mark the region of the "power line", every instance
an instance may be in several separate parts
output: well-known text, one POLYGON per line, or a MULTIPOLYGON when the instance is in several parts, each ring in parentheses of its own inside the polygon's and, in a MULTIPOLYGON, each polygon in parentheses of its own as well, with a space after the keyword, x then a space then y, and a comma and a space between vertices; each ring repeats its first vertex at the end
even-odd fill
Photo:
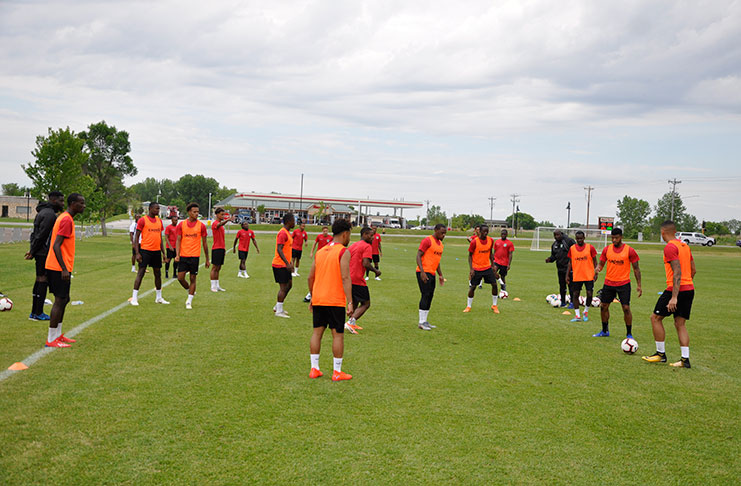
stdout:
POLYGON ((515 207, 516 203, 521 201, 517 198, 521 195, 520 194, 512 193, 511 196, 512 208, 512 212, 511 223, 516 237, 517 231, 517 229, 515 225, 515 207))

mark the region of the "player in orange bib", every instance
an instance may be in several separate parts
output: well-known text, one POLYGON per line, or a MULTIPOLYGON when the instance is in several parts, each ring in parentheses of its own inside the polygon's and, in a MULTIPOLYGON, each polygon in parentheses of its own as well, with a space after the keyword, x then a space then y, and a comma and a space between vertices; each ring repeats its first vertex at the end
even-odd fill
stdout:
POLYGON ((295 225, 295 216, 291 213, 286 213, 283 218, 283 226, 276 236, 276 240, 275 253, 272 262, 273 273, 275 282, 279 284, 279 290, 277 296, 277 302, 273 309, 277 317, 287 318, 291 317, 285 311, 283 307, 284 300, 292 287, 292 275, 294 268, 290 260, 293 240, 290 231, 295 225))
POLYGON ((635 250, 622 242, 623 232, 621 228, 614 228, 611 233, 612 244, 604 248, 601 254, 599 263, 595 271, 594 279, 597 280, 600 271, 606 266, 606 272, 604 286, 600 292, 600 309, 602 324, 602 332, 593 335, 593 337, 609 337, 609 306, 617 295, 623 310, 627 337, 632 339, 632 313, 630 307, 631 290, 630 273, 631 265, 636 278, 638 298, 642 295, 641 276, 639 265, 639 258, 635 250))
POLYGON ((664 262, 667 288, 659 298, 655 306, 651 319, 653 333, 656 344, 656 354, 649 356, 644 356, 643 360, 654 363, 662 363, 667 361, 665 349, 665 330, 663 324, 663 318, 673 314, 680 345, 681 360, 670 364, 674 367, 691 368, 689 356, 689 336, 685 325, 690 316, 694 295, 694 287, 693 280, 696 273, 695 263, 689 246, 676 238, 676 227, 673 221, 665 221, 661 226, 661 232, 662 238, 667 244, 664 249, 664 262))
POLYGON ((570 247, 567 255, 569 259, 567 264, 566 275, 566 283, 570 286, 572 294, 571 297, 575 312, 575 318, 570 321, 575 322, 583 321, 580 315, 580 306, 579 299, 582 286, 586 287, 586 302, 583 319, 584 322, 588 321, 588 310, 592 303, 595 274, 595 269, 597 265, 596 249, 590 244, 585 242, 585 235, 583 231, 577 231, 575 234, 576 243, 570 247))
POLYGON ((198 203, 190 203, 186 208, 188 219, 179 223, 177 230, 176 255, 175 260, 178 264, 178 280, 182 287, 189 291, 185 306, 188 310, 192 309, 192 303, 196 290, 196 284, 201 250, 203 249, 205 258, 205 267, 209 269, 210 265, 208 250, 207 233, 206 226, 198 220, 199 208, 198 203), (185 277, 186 273, 190 273, 190 283, 186 282, 185 277))
POLYGON ((468 251, 469 276, 470 280, 467 305, 463 312, 467 313, 471 311, 476 286, 482 281, 491 284, 492 288, 492 309, 494 313, 499 314, 500 312, 498 308, 497 281, 499 278, 497 271, 494 267, 494 257, 493 252, 494 240, 488 236, 489 229, 487 225, 481 225, 479 229, 479 235, 471 241, 468 251))
POLYGON ((177 273, 176 263, 173 261, 176 255, 177 233, 178 217, 177 212, 173 210, 170 218, 171 222, 165 230, 166 253, 165 268, 165 277, 169 279, 169 268, 171 261, 173 266, 173 277, 175 277, 177 273))
POLYGON ((156 294, 155 303, 164 304, 170 304, 162 296, 162 287, 161 270, 163 260, 168 261, 162 239, 163 224, 159 216, 160 208, 158 203, 152 202, 149 206, 148 215, 139 219, 137 225, 133 241, 136 257, 139 267, 130 302, 131 306, 138 306, 138 294, 142 280, 146 272, 147 266, 151 267, 154 275, 156 294))
POLYGON ((67 199, 68 209, 57 217, 50 236, 51 249, 48 253, 45 265, 49 287, 55 298, 51 311, 46 347, 66 348, 76 341, 66 337, 62 332, 62 323, 66 307, 70 300, 70 286, 75 256, 75 227, 73 218, 84 211, 86 206, 84 196, 73 192, 67 199))
POLYGON ((332 224, 333 242, 316 252, 308 280, 309 289, 312 295, 312 301, 309 307, 313 314, 313 331, 310 341, 310 356, 311 366, 309 378, 318 378, 323 375, 319 367, 321 340, 327 327, 331 329, 333 338, 332 349, 334 354, 332 381, 350 380, 352 376, 341 371, 344 349, 344 333, 345 314, 351 317, 354 311, 350 270, 350 253, 346 247, 349 242, 352 227, 349 221, 344 219, 338 219, 332 224))
POLYGON ((417 252, 416 259, 417 265, 416 274, 421 296, 419 304, 419 317, 418 328, 427 331, 437 327, 430 324, 427 319, 436 286, 435 274, 438 273, 440 285, 444 284, 445 280, 442 273, 440 262, 443 252, 443 240, 446 236, 447 230, 445 224, 437 224, 434 228, 434 233, 422 240, 417 252))

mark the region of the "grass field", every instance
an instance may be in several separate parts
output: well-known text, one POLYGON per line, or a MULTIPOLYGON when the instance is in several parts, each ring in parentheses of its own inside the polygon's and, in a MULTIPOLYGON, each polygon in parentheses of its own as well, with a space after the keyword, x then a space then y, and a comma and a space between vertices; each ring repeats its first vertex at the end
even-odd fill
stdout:
MULTIPOLYGON (((292 319, 276 319, 271 311, 277 289, 270 268, 273 240, 258 234, 262 255, 252 251, 248 260, 249 280, 237 279, 237 259, 229 252, 221 281, 227 293, 209 293, 208 272, 202 269, 193 311, 184 310, 185 291, 176 284, 164 288, 171 306, 154 305, 154 296, 140 297, 140 308, 126 307, 85 329, 72 349, 58 350, 0 384, 0 485, 58 484, 554 484, 737 484, 741 473, 741 378, 739 278, 741 257, 737 249, 693 248, 698 270, 693 318, 689 323, 693 369, 687 370, 643 363, 638 355, 655 351, 648 318, 664 280, 659 246, 637 246, 643 271, 644 297, 633 296, 634 334, 642 349, 631 357, 618 350, 625 329, 615 307, 610 339, 590 338, 600 325, 596 308, 589 323, 576 324, 545 303, 545 296, 557 290, 555 266, 542 263, 547 253, 529 251, 529 244, 520 243, 508 281, 510 299, 501 303, 501 315, 492 315, 488 291, 478 291, 471 314, 462 314, 467 286, 466 247, 462 240, 448 240, 442 263, 448 282, 437 290, 429 320, 439 328, 428 333, 416 329, 418 292, 413 270, 417 239, 385 237, 382 282, 369 281, 373 305, 359 324, 365 328, 359 336, 347 335, 343 370, 355 375, 352 381, 332 383, 330 339, 325 337, 321 358, 325 378, 308 380, 311 315, 301 301, 306 292, 307 260, 284 306, 292 319)), ((71 298, 86 304, 67 308, 65 331, 127 300, 133 282, 126 236, 79 240, 71 298)), ((46 337, 46 325, 27 320, 34 265, 21 259, 27 245, 0 245, 0 289, 12 297, 17 307, 0 315, 2 369, 38 350, 46 337)), ((675 331, 667 329, 668 358, 680 357, 675 331)), ((148 274, 141 291, 154 286, 148 274)))

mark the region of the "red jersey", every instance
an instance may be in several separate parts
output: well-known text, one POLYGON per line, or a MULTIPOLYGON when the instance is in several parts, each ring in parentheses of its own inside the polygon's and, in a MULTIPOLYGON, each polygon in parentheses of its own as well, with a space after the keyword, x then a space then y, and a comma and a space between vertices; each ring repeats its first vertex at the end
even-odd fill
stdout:
POLYGON ((499 238, 494 243, 494 263, 504 266, 508 266, 509 264, 510 253, 514 252, 514 247, 513 243, 509 240, 499 238))
POLYGON ((292 236, 293 240, 292 245, 292 249, 301 250, 304 244, 308 239, 307 233, 299 228, 298 228, 293 231, 292 236))
POLYGON ((351 283, 354 285, 367 286, 364 278, 365 270, 363 263, 364 258, 372 259, 372 245, 362 240, 361 240, 352 244, 349 249, 351 255, 350 266, 351 283))
POLYGON ((372 242, 372 255, 379 255, 379 249, 381 241, 381 237, 380 234, 376 233, 373 237, 372 242))
POLYGON ((211 226, 213 238, 212 249, 225 249, 225 225, 219 226, 220 222, 214 221, 211 226))
POLYGON ((239 242, 238 249, 240 251, 249 251, 249 248, 252 238, 254 238, 254 233, 252 230, 248 230, 240 229, 237 234, 239 242))
POLYGON ((675 239, 668 242, 664 249, 664 260, 667 286, 666 290, 673 291, 673 277, 674 273, 671 267, 670 261, 678 260, 680 264, 681 275, 680 286, 680 291, 694 290, 693 280, 691 270, 691 263, 693 259, 689 246, 681 241, 675 239))
POLYGON ((165 235, 170 247, 174 250, 176 248, 177 232, 177 225, 170 224, 165 230, 165 235))
POLYGON ((333 241, 333 236, 329 234, 325 235, 321 233, 316 237, 315 241, 317 245, 317 250, 321 249, 328 244, 333 241))

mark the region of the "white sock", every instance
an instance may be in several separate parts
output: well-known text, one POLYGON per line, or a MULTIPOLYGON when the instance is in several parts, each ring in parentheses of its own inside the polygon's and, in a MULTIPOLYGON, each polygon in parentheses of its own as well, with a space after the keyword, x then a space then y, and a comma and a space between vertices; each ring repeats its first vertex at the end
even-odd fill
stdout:
POLYGON ((427 321, 427 317, 429 313, 429 310, 421 310, 420 308, 419 313, 419 323, 421 324, 427 321))
POLYGON ((681 353, 681 357, 684 358, 689 359, 689 346, 680 346, 681 353))
POLYGON ((354 325, 356 324, 356 319, 353 317, 352 316, 349 320, 349 324, 354 325))
POLYGON ((656 349, 658 353, 665 353, 665 342, 662 342, 656 341, 656 349))
POLYGON ((498 301, 498 297, 497 295, 493 295, 492 298, 493 304, 491 305, 496 306, 498 301))
POLYGON ((138 301, 138 290, 133 290, 132 295, 132 300, 136 301, 137 299, 138 301))
POLYGON ((162 290, 160 289, 158 290, 156 290, 156 298, 157 300, 162 299, 162 290))
POLYGON ((281 302, 277 302, 275 308, 277 313, 283 312, 283 303, 281 302))
POLYGON ((318 354, 310 354, 311 363, 311 367, 314 368, 319 369, 319 359, 320 355, 318 354))
POLYGON ((211 289, 213 289, 217 288, 218 282, 218 280, 211 280, 211 289))
MULTIPOLYGON (((58 337, 57 332, 60 328, 59 327, 55 328, 48 328, 48 335, 47 342, 51 343, 52 342, 58 337)), ((58 335, 61 335, 61 331, 60 334, 58 335)))
POLYGON ((218 279, 214 282, 216 282, 216 287, 219 288, 220 288, 220 283, 218 279))
POLYGON ((334 371, 339 372, 341 371, 341 369, 343 358, 335 358, 337 357, 333 358, 333 363, 334 371))
POLYGON ((576 318, 580 318, 580 312, 579 308, 575 308, 575 316, 576 318))
POLYGON ((134 265, 132 265, 132 271, 136 271, 136 266, 134 265))
POLYGON ((467 300, 467 307, 472 307, 473 299, 473 297, 468 297, 467 300))
POLYGON ((186 304, 191 304, 193 300, 194 295, 192 294, 188 294, 187 301, 186 299, 186 304))

